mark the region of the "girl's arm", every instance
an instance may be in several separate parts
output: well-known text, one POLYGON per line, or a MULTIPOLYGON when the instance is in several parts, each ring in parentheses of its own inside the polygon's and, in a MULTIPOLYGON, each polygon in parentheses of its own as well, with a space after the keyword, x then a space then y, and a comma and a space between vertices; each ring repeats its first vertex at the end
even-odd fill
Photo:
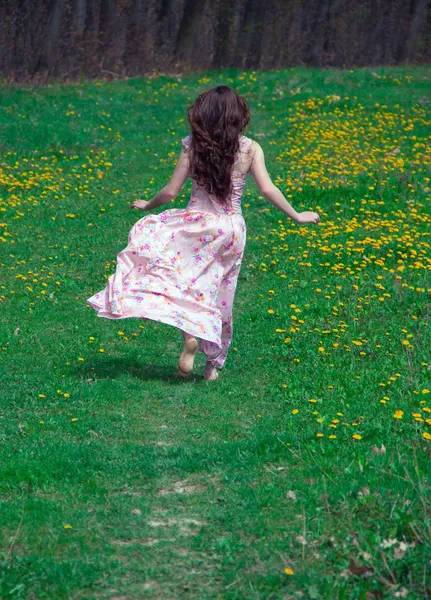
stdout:
POLYGON ((139 208, 147 210, 160 206, 169 202, 176 196, 177 196, 187 178, 188 174, 190 161, 189 156, 182 147, 178 160, 170 180, 150 201, 140 200, 134 202, 129 206, 132 208, 139 208))
POLYGON ((291 206, 282 193, 275 185, 272 181, 266 168, 263 151, 261 147, 257 142, 253 141, 255 150, 250 170, 255 180, 261 194, 278 209, 297 223, 317 223, 320 218, 318 214, 311 211, 307 211, 299 213, 291 206))

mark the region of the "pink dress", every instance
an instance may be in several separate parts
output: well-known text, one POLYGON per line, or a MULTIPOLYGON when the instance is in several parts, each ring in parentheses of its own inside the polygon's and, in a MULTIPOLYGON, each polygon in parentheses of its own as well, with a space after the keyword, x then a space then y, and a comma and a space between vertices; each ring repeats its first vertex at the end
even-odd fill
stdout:
MULTIPOLYGON (((220 369, 225 362, 232 337, 232 307, 246 241, 246 227, 241 208, 241 199, 247 174, 234 169, 242 154, 250 147, 251 139, 241 135, 240 148, 232 171, 233 191, 226 204, 221 204, 193 179, 191 196, 186 208, 166 210, 158 214, 149 214, 137 221, 130 231, 127 246, 117 255, 116 272, 110 276, 106 288, 87 299, 87 303, 96 310, 98 316, 113 319, 119 319, 132 317, 152 320, 172 325, 199 338, 199 350, 220 369)), ((185 147, 189 147, 190 135, 181 140, 185 147)))

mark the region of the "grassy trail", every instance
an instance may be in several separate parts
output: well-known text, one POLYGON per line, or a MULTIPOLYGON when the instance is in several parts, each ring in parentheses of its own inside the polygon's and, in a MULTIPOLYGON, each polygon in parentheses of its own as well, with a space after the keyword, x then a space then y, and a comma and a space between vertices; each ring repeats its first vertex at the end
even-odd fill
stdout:
MULTIPOLYGON (((233 71, 109 82, 89 82, 40 88, 2 89, 0 103, 0 382, 0 598, 220 599, 378 599, 431 597, 431 479, 431 376, 430 303, 431 237, 430 67, 405 67, 347 71, 299 69, 258 73, 233 71), (215 383, 203 380, 204 356, 198 355, 193 376, 185 381, 175 373, 182 345, 179 330, 160 324, 130 319, 115 321, 99 318, 84 300, 104 287, 134 222, 146 214, 127 208, 134 198, 151 198, 168 180, 187 129, 184 110, 200 91, 221 82, 231 85, 247 98, 253 115, 249 135, 262 145, 271 177, 297 210, 315 210, 322 216, 318 226, 298 226, 265 202, 251 179, 243 196, 248 242, 234 306, 234 340, 226 365, 215 383)), ((185 206, 191 189, 189 181, 171 207, 185 206)))

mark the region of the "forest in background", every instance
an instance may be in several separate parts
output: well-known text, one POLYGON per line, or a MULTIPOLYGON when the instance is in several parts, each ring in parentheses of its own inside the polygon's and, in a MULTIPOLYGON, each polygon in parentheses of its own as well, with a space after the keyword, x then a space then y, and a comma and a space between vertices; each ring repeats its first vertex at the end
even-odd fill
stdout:
POLYGON ((323 67, 343 67, 389 65, 409 62, 427 63, 431 56, 431 3, 426 0, 268 0, 121 0, 4 0, 0 4, 0 75, 8 79, 20 81, 56 78, 64 80, 86 77, 124 77, 163 71, 176 72, 224 68, 271 69, 299 65, 323 67))

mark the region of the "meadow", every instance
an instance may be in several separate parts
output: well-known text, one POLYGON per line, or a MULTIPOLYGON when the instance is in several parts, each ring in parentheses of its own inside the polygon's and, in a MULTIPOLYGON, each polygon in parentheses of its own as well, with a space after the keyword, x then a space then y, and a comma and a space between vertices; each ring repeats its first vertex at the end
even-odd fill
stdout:
MULTIPOLYGON (((249 599, 425 599, 431 596, 431 344, 430 333, 431 283, 431 67, 407 67, 321 71, 303 68, 264 72, 232 70, 174 76, 156 73, 146 78, 2 88, 0 103, 0 384, 0 597, 18 599, 150 598, 249 599), (104 288, 134 223, 148 213, 128 208, 135 198, 150 199, 169 179, 187 129, 186 108, 200 91, 221 83, 230 85, 248 99, 253 117, 247 134, 261 144, 272 179, 296 209, 319 212, 319 225, 297 225, 263 199, 250 175, 243 199, 247 244, 234 306, 233 343, 225 366, 214 383, 203 380, 204 355, 198 354, 193 375, 184 380, 175 373, 182 342, 180 331, 163 324, 135 319, 100 319, 85 299, 104 288)), ((189 179, 177 199, 154 212, 187 205, 191 187, 189 179)))

